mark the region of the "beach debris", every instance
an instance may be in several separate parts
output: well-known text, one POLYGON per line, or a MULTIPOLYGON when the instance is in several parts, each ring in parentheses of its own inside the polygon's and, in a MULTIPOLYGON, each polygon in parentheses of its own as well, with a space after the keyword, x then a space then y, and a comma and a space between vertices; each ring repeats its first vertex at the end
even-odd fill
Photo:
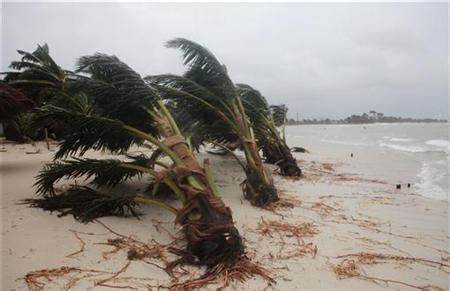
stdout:
POLYGON ((78 281, 100 275, 111 274, 111 272, 104 271, 92 269, 85 269, 74 267, 62 266, 62 267, 51 269, 43 269, 27 273, 24 279, 30 291, 39 291, 44 290, 44 288, 47 284, 70 274, 74 273, 79 275, 82 274, 82 277, 76 277, 73 275, 69 282, 65 285, 64 290, 70 289, 78 281))
POLYGON ((291 151, 299 153, 310 153, 310 151, 309 151, 303 147, 293 147, 292 146, 291 151))
POLYGON ((330 206, 321 201, 317 202, 314 202, 312 206, 311 205, 311 209, 315 211, 322 217, 329 216, 333 211, 337 211, 339 209, 330 206))
POLYGON ((206 273, 200 277, 173 284, 170 288, 172 290, 187 290, 198 289, 210 284, 219 284, 222 285, 215 290, 222 290, 230 285, 230 283, 234 281, 243 282, 256 276, 263 278, 267 282, 269 287, 277 283, 274 279, 273 279, 269 270, 257 263, 255 263, 245 257, 240 259, 237 263, 232 266, 221 265, 217 265, 206 273))
POLYGON ((291 209, 295 207, 301 206, 302 202, 295 197, 295 196, 288 194, 286 190, 282 189, 279 189, 278 192, 279 196, 279 200, 264 207, 264 209, 271 211, 277 214, 280 214, 276 211, 280 210, 291 209))
POLYGON ((296 257, 302 257, 309 254, 314 258, 316 255, 319 248, 311 242, 305 242, 304 238, 310 238, 315 236, 319 232, 315 224, 309 222, 297 223, 291 223, 272 220, 266 220, 262 217, 256 229, 256 232, 263 236, 270 237, 279 247, 278 253, 276 258, 281 259, 288 259, 296 257))
POLYGON ((66 256, 67 258, 71 258, 79 254, 84 252, 86 244, 84 240, 81 239, 78 232, 74 230, 68 230, 71 231, 73 233, 77 240, 81 243, 80 250, 74 252, 66 256))
POLYGON ((24 153, 29 154, 37 154, 41 153, 41 152, 40 148, 36 148, 35 151, 27 151, 24 153))
POLYGON ((426 259, 406 256, 391 255, 363 252, 358 253, 343 255, 336 257, 337 259, 344 258, 341 262, 334 266, 333 269, 339 280, 340 279, 353 278, 355 277, 366 280, 377 282, 384 282, 385 284, 394 283, 422 290, 445 290, 439 287, 430 285, 419 286, 393 279, 389 279, 367 275, 363 268, 364 265, 371 265, 388 261, 407 263, 413 263, 413 262, 425 264, 428 266, 431 265, 447 273, 449 272, 442 268, 449 268, 450 265, 444 263, 426 259))
POLYGON ((322 168, 328 171, 335 171, 334 166, 335 168, 336 164, 330 163, 322 163, 321 166, 322 164, 322 168))

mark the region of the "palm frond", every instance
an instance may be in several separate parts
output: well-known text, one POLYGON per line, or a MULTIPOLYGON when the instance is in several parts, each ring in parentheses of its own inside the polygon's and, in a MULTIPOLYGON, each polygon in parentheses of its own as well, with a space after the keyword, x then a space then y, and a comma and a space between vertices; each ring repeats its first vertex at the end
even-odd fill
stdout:
POLYGON ((28 97, 35 101, 38 105, 49 100, 53 97, 46 94, 42 94, 45 89, 49 87, 62 90, 64 87, 71 74, 57 65, 50 55, 49 49, 47 44, 42 46, 38 45, 37 49, 31 53, 20 50, 17 51, 21 56, 21 60, 12 62, 9 67, 17 71, 1 73, 5 75, 4 81, 13 86, 22 89, 28 97))
POLYGON ((227 103, 221 98, 199 84, 185 77, 173 75, 159 75, 146 77, 146 81, 159 91, 162 97, 166 100, 175 119, 180 126, 182 131, 191 137, 192 145, 196 148, 207 140, 214 140, 221 143, 227 144, 235 141, 236 137, 233 131, 232 124, 235 119, 227 103))
POLYGON ((128 216, 132 215, 136 217, 141 216, 136 210, 138 205, 134 200, 136 194, 128 195, 124 195, 105 193, 100 192, 88 187, 82 186, 72 186, 69 190, 57 195, 34 199, 24 199, 21 204, 26 204, 32 207, 40 208, 51 212, 56 211, 60 213, 58 216, 73 215, 75 219, 85 223, 89 222, 97 218, 107 216, 128 216))
POLYGON ((63 138, 61 140, 55 158, 58 159, 78 152, 81 156, 90 149, 97 150, 107 149, 114 153, 119 153, 125 151, 133 144, 142 144, 142 139, 132 134, 125 128, 125 124, 118 120, 114 120, 96 115, 89 115, 82 113, 67 110, 63 108, 52 105, 48 105, 39 109, 34 123, 40 126, 46 127, 56 123, 66 127, 63 138))
POLYGON ((286 105, 282 104, 283 105, 271 105, 270 108, 271 113, 275 124, 277 127, 281 126, 285 124, 287 119, 287 115, 288 109, 286 105))
POLYGON ((35 185, 37 188, 37 194, 44 196, 51 196, 55 195, 55 191, 54 186, 56 182, 64 178, 71 179, 84 177, 85 180, 89 180, 94 185, 100 187, 104 186, 113 187, 133 177, 142 175, 142 172, 134 168, 126 167, 127 165, 144 166, 146 161, 140 156, 134 158, 132 162, 127 162, 117 159, 105 159, 101 160, 85 158, 75 158, 61 162, 57 161, 47 165, 44 168, 38 175, 35 185))
POLYGON ((166 47, 180 49, 183 53, 183 58, 184 64, 190 67, 184 76, 207 88, 210 88, 214 93, 222 98, 234 98, 236 93, 233 83, 228 75, 226 67, 220 63, 214 55, 206 48, 195 42, 182 38, 177 38, 167 42, 166 47))
POLYGON ((157 106, 157 102, 161 99, 157 92, 147 84, 144 81, 141 76, 116 57, 103 54, 96 54, 94 55, 81 57, 78 62, 78 73, 88 74, 89 78, 80 76, 71 84, 71 88, 85 93, 93 99, 97 113, 105 117, 119 120, 129 125, 156 136, 158 132, 148 111, 154 111, 157 106))

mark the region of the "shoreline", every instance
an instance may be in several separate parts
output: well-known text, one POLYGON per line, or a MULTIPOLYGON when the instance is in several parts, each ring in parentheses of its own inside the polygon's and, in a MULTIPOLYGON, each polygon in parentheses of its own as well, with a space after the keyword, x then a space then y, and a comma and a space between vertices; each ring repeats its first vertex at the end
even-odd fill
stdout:
MULTIPOLYGON (((388 181, 362 174, 355 175, 348 171, 349 161, 314 153, 296 155, 306 175, 303 179, 293 180, 274 175, 276 185, 283 199, 279 207, 266 211, 252 206, 243 198, 239 184, 245 179, 242 171, 231 157, 219 157, 203 153, 198 155, 200 161, 207 157, 211 160, 216 181, 225 204, 231 208, 238 228, 245 239, 249 257, 267 267, 277 282, 272 288, 276 290, 332 290, 379 290, 383 289, 412 290, 411 286, 431 286, 448 289, 448 267, 426 261, 448 265, 450 260, 448 226, 449 203, 420 196, 411 189, 396 191, 388 181)), ((84 290, 93 286, 97 290, 113 290, 108 287, 95 285, 101 280, 110 277, 130 262, 125 271, 107 283, 116 286, 131 286, 143 291, 145 284, 171 286, 171 278, 161 270, 140 260, 128 261, 126 249, 119 249, 113 254, 114 247, 104 243, 116 236, 98 223, 82 224, 67 216, 59 218, 54 214, 16 204, 19 200, 32 197, 34 177, 45 162, 50 161, 53 152, 47 150, 44 143, 37 143, 38 153, 29 145, 4 144, 5 152, 0 152, 2 179, 2 265, 9 267, 2 270, 2 289, 27 290, 27 285, 22 278, 33 271, 64 266, 107 271, 110 275, 100 274, 73 282, 67 274, 49 282, 41 277, 39 282, 45 282, 47 288, 53 289, 76 283, 73 290, 84 290)), ((171 214, 152 207, 142 207, 143 217, 139 220, 132 218, 106 217, 99 220, 116 232, 150 244, 153 240, 162 244, 170 243, 180 230, 173 226, 171 214)), ((269 282, 257 277, 242 283, 234 282, 228 288, 262 290, 269 282)), ((200 274, 197 268, 187 268, 191 275, 200 274)), ((132 187, 144 187, 147 182, 143 179, 132 187)), ((83 277, 77 273, 75 277, 83 277)))

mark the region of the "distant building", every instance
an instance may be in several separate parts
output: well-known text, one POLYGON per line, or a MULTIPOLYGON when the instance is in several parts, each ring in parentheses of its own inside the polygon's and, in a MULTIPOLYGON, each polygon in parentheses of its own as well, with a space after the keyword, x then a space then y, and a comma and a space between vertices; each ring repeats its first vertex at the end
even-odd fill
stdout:
POLYGON ((377 112, 373 110, 372 110, 370 111, 369 112, 369 119, 374 120, 376 120, 378 116, 377 117, 377 112))

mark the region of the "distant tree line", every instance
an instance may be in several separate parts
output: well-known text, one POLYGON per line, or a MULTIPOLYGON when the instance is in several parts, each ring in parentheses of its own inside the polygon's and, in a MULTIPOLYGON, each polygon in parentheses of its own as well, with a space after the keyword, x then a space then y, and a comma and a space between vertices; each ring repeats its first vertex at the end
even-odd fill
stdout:
POLYGON ((403 122, 432 123, 437 123, 448 122, 444 119, 422 118, 409 118, 390 116, 386 116, 382 113, 377 112, 373 110, 368 113, 364 113, 360 115, 352 115, 346 118, 342 119, 334 119, 326 118, 316 119, 318 118, 308 119, 296 120, 292 118, 288 119, 287 125, 310 124, 357 124, 380 123, 399 123, 403 122))

